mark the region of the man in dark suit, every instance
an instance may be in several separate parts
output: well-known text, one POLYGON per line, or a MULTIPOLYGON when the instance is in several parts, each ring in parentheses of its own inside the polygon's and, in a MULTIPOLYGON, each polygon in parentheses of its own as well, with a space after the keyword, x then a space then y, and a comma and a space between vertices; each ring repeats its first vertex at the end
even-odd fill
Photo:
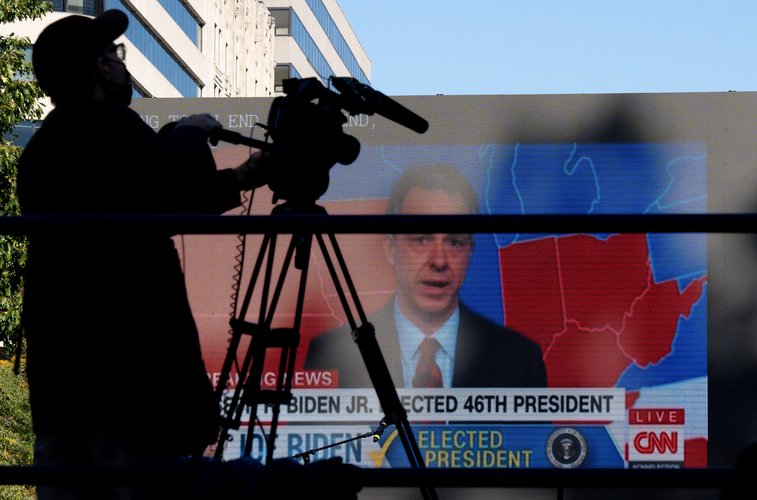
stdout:
MULTIPOLYGON (((378 342, 396 387, 547 387, 546 371, 539 345, 516 331, 494 323, 473 311, 459 300, 459 291, 465 279, 474 242, 469 234, 388 234, 385 246, 386 259, 394 267, 397 286, 396 296, 369 320, 375 328, 378 342)), ((439 215, 478 213, 478 198, 469 181, 452 166, 440 164, 408 169, 393 187, 388 203, 387 214, 424 214, 439 215)), ((349 332, 342 328, 316 337, 311 343, 305 365, 305 369, 338 369, 340 387, 371 387, 370 377, 349 332)))

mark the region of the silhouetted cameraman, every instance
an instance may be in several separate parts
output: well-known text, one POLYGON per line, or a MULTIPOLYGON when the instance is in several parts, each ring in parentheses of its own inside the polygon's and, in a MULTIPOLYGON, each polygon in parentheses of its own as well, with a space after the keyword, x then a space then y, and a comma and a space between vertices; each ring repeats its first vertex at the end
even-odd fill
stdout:
MULTIPOLYGON (((197 329, 190 309, 180 261, 169 232, 115 227, 75 228, 30 235, 22 321, 28 341, 28 373, 35 438, 34 462, 39 465, 104 465, 165 464, 185 455, 199 455, 217 438, 218 408, 202 359, 197 329)), ((129 106, 132 94, 131 76, 126 67, 124 45, 114 43, 127 29, 128 18, 122 11, 109 10, 94 18, 72 15, 56 21, 41 31, 33 50, 33 65, 39 84, 56 105, 26 147, 19 162, 18 193, 23 215, 86 215, 219 214, 240 205, 240 191, 265 184, 256 154, 235 169, 217 170, 208 143, 208 136, 222 125, 208 114, 187 116, 158 135, 129 106)), ((115 492, 84 488, 38 487, 38 498, 113 498, 115 492)), ((159 492, 129 489, 126 498, 154 498, 159 492)))

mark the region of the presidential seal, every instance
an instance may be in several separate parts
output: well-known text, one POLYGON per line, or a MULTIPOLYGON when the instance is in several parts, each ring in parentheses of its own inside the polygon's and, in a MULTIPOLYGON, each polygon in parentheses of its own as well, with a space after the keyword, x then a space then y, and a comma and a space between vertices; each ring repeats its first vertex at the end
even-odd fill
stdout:
POLYGON ((574 429, 566 427, 555 430, 550 436, 547 442, 546 447, 547 457, 554 467, 566 469, 579 467, 585 459, 588 449, 585 439, 581 433, 574 429))

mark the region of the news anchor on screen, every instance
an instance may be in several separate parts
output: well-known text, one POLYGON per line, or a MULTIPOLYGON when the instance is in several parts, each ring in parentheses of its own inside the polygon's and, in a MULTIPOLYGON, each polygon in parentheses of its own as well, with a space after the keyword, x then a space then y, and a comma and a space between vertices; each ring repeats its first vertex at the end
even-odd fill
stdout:
MULTIPOLYGON (((545 366, 539 345, 518 332, 493 322, 475 312, 458 297, 466 276, 473 247, 472 234, 439 233, 435 234, 389 234, 385 242, 385 255, 396 276, 396 293, 381 309, 367 319, 375 328, 378 341, 396 387, 547 387, 545 366)), ((468 180, 453 165, 432 164, 408 168, 393 186, 387 205, 387 214, 453 215, 478 213, 478 196, 468 180)), ((370 387, 372 382, 349 332, 343 327, 315 337, 311 343, 305 364, 307 370, 337 370, 340 387, 370 387)))

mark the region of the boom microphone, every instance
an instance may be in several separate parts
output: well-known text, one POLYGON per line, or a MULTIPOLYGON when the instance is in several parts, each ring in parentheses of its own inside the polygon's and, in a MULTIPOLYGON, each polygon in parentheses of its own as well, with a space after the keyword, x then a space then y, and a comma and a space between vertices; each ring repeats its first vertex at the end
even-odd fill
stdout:
POLYGON ((332 77, 331 82, 344 98, 348 99, 351 105, 349 110, 371 115, 375 112, 418 133, 425 133, 429 127, 429 122, 389 97, 352 77, 332 77))

